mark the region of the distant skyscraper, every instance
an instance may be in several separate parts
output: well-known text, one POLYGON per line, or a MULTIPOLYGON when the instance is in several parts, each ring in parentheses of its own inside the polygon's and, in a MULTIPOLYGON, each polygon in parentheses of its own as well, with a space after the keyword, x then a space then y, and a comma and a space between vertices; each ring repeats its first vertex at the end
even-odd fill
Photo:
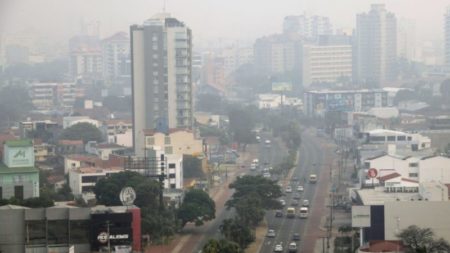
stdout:
POLYGON ((416 60, 416 26, 414 20, 400 19, 398 23, 397 32, 397 53, 399 57, 406 59, 410 61, 416 60))
POLYGON ((447 6, 447 11, 445 15, 445 55, 445 62, 448 68, 450 69, 450 5, 448 8, 447 6))
POLYGON ((121 64, 129 58, 130 40, 126 32, 118 32, 110 37, 102 40, 101 44, 102 48, 103 70, 103 78, 109 81, 113 80, 119 77, 122 73, 121 68, 121 64))
POLYGON ((315 15, 311 16, 304 14, 297 16, 286 16, 283 23, 283 32, 286 34, 296 34, 304 38, 309 39, 316 39, 320 35, 332 35, 332 27, 330 21, 328 17, 319 16, 315 15))
POLYGON ((354 63, 355 69, 353 73, 355 74, 354 80, 360 85, 368 87, 377 87, 385 85, 388 82, 396 79, 397 35, 397 29, 396 18, 394 14, 386 11, 384 4, 373 4, 370 11, 367 13, 358 14, 356 19, 355 54, 354 63))
POLYGON ((153 16, 142 25, 134 25, 130 27, 131 43, 132 76, 133 100, 133 142, 136 155, 140 156, 144 154, 144 129, 157 129, 161 131, 166 131, 170 128, 180 128, 191 129, 193 122, 193 107, 191 74, 192 68, 192 41, 191 30, 182 23, 168 14, 164 13, 153 16))

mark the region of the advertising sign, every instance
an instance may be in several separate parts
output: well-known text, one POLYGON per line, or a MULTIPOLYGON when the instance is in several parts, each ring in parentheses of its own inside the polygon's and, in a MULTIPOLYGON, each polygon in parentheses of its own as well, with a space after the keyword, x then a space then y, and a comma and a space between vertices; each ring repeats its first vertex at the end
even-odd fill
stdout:
POLYGON ((374 168, 370 168, 368 171, 368 177, 371 178, 376 178, 377 176, 377 170, 374 168))
POLYGON ((7 153, 6 155, 7 159, 5 162, 7 166, 11 168, 20 167, 33 167, 34 165, 34 152, 33 147, 8 147, 6 151, 7 153))
POLYGON ((273 82, 272 85, 272 91, 276 92, 291 91, 292 91, 292 83, 288 82, 273 82))
POLYGON ((370 227, 371 225, 371 213, 370 206, 352 206, 352 227, 357 228, 370 227))

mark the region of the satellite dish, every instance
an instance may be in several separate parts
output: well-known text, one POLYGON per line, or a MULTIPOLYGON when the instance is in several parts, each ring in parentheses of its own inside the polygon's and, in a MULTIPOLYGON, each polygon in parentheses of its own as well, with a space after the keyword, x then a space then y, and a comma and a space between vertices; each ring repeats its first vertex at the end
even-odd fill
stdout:
POLYGON ((132 206, 136 198, 136 194, 133 188, 131 187, 126 187, 122 189, 120 193, 120 200, 123 206, 132 206))

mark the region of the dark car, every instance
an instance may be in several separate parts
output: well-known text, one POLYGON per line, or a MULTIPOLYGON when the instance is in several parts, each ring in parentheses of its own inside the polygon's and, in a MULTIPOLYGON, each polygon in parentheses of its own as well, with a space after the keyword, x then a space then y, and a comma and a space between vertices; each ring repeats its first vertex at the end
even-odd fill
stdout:
POLYGON ((296 193, 295 193, 293 197, 294 199, 299 200, 301 198, 300 194, 296 193))
POLYGON ((300 240, 300 236, 299 233, 294 233, 292 237, 292 240, 295 241, 299 241, 300 240))
POLYGON ((276 210, 275 215, 275 217, 283 217, 283 213, 282 210, 276 210))

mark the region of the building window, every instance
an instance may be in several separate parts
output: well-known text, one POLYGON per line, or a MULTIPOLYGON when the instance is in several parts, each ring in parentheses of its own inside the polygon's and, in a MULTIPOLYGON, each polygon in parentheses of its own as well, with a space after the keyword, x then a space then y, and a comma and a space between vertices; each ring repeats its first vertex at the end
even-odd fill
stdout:
POLYGON ((15 186, 14 189, 14 197, 17 199, 23 200, 24 198, 24 191, 23 186, 15 186))
POLYGON ((176 174, 169 174, 169 178, 172 179, 176 178, 176 174))
POLYGON ((89 243, 89 237, 90 221, 88 220, 71 220, 70 223, 70 243, 81 244, 89 243))
POLYGON ((170 136, 165 136, 164 142, 165 140, 165 145, 170 145, 171 143, 171 141, 170 136))
POLYGON ((154 137, 147 137, 147 145, 154 145, 155 141, 154 142, 154 137))
POLYGON ((418 163, 409 163, 409 167, 418 167, 418 163))
POLYGON ((170 184, 170 188, 173 189, 177 188, 176 187, 176 184, 170 184))
POLYGON ((68 244, 68 224, 67 220, 52 220, 48 221, 48 244, 68 244))
POLYGON ((171 146, 166 146, 165 149, 165 153, 168 154, 173 154, 173 147, 171 146))
POLYGON ((169 169, 173 169, 176 168, 176 164, 174 163, 170 163, 169 165, 169 169))
POLYGON ((409 135, 407 138, 408 141, 411 141, 412 139, 411 135, 410 137, 409 135))
POLYGON ((405 141, 406 140, 406 136, 397 136, 397 140, 400 141, 405 141))
POLYGON ((83 176, 82 179, 82 183, 93 183, 97 182, 98 178, 98 176, 83 176))
POLYGON ((26 221, 26 242, 24 242, 28 245, 45 245, 46 243, 46 231, 45 220, 34 220, 32 221, 26 221))
POLYGON ((370 141, 379 142, 384 142, 385 140, 385 136, 370 136, 370 141))
POLYGON ((409 177, 418 177, 418 173, 409 173, 409 177))
POLYGON ((387 139, 389 141, 395 141, 395 136, 388 136, 387 139))

